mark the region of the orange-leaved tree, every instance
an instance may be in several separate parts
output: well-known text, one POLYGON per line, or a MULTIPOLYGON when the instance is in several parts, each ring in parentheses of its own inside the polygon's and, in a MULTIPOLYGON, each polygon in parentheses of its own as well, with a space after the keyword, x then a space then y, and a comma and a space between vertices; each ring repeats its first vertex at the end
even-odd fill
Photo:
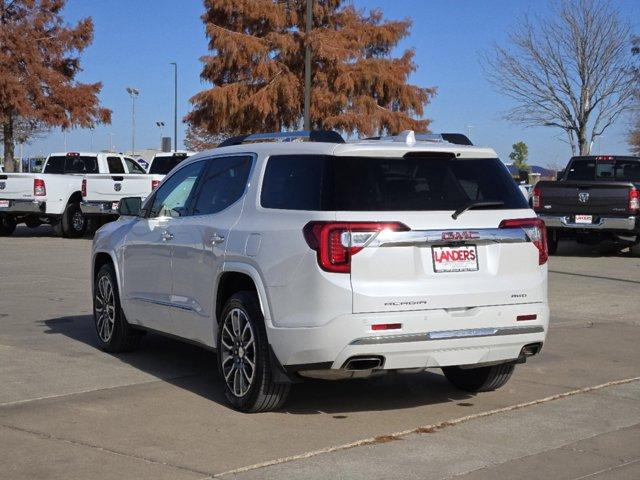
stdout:
POLYGON ((210 54, 202 57, 203 67, 201 79, 212 84, 212 88, 201 91, 191 98, 193 109, 184 119, 190 124, 213 134, 228 134, 295 129, 302 125, 304 96, 304 61, 306 46, 310 46, 312 54, 312 77, 310 117, 312 128, 337 130, 364 135, 394 133, 406 129, 428 131, 429 120, 421 118, 427 105, 435 93, 435 89, 408 84, 409 75, 416 70, 413 50, 407 50, 398 57, 392 56, 392 52, 401 39, 409 34, 410 20, 386 21, 379 10, 363 12, 338 0, 313 0, 313 27, 309 35, 305 34, 306 0, 204 0, 205 12, 202 17, 209 40, 210 54))
POLYGON ((5 168, 13 172, 14 162, 14 146, 16 138, 16 126, 18 122, 31 122, 45 126, 67 129, 74 127, 91 127, 98 123, 110 123, 111 111, 101 107, 97 96, 102 88, 101 82, 89 84, 77 82, 75 78, 80 69, 79 55, 93 40, 93 24, 90 18, 81 20, 74 26, 65 25, 61 12, 67 0, 0 0, 0 121, 2 128, 5 168))

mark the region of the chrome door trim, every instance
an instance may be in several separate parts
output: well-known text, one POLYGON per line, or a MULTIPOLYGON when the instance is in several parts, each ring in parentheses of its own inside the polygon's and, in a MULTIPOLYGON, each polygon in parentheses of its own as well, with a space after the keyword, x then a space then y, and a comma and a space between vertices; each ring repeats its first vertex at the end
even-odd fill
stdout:
POLYGON ((148 303, 167 307, 174 308, 186 311, 199 312, 196 308, 190 306, 164 301, 148 299, 148 298, 134 296, 129 298, 129 300, 133 300, 148 303))

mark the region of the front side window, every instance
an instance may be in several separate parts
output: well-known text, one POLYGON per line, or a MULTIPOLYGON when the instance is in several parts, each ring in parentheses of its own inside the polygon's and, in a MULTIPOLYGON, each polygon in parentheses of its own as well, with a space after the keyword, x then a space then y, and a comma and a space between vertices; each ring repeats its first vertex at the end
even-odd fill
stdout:
POLYGON ((252 156, 235 156, 215 158, 208 161, 209 165, 196 200, 194 205, 193 214, 198 215, 214 214, 227 208, 241 198, 245 189, 250 171, 252 156))
POLYGON ((178 217, 187 215, 189 203, 193 196, 196 183, 199 175, 205 165, 205 162, 199 161, 182 168, 166 179, 158 189, 153 197, 148 217, 152 218, 157 217, 178 217))
POLYGON ((398 158, 323 156, 317 155, 292 155, 271 157, 268 161, 261 192, 262 207, 298 210, 351 211, 420 211, 455 210, 472 202, 499 202, 503 205, 490 207, 497 209, 516 209, 529 208, 526 201, 503 164, 496 158, 458 159, 448 154, 417 153, 398 158))
POLYGON ((109 173, 114 174, 123 174, 125 173, 124 166, 120 157, 108 157, 107 160, 108 167, 109 171, 109 173))
POLYGON ((133 174, 144 174, 146 173, 144 169, 136 162, 132 159, 128 158, 124 158, 124 160, 128 170, 128 173, 133 174))

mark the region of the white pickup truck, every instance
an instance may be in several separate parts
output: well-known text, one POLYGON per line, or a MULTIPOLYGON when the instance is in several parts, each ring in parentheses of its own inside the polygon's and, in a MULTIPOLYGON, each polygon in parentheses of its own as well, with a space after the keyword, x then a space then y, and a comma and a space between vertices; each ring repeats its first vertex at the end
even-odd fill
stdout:
POLYGON ((95 175, 119 175, 133 173, 145 174, 144 170, 132 159, 116 153, 74 152, 49 154, 44 164, 42 173, 0 173, 0 236, 10 236, 18 223, 24 223, 29 227, 34 228, 44 224, 51 224, 62 236, 72 238, 84 236, 87 226, 87 221, 80 208, 82 181, 95 175))
POLYGON ((118 216, 118 204, 121 199, 127 197, 140 197, 144 199, 157 187, 168 172, 181 162, 193 154, 193 152, 179 151, 175 152, 165 152, 156 154, 151 161, 147 175, 140 166, 136 164, 137 168, 141 170, 135 174, 126 174, 116 175, 110 174, 86 175, 82 181, 82 201, 80 205, 83 214, 88 217, 97 219, 101 222, 112 220, 118 216))

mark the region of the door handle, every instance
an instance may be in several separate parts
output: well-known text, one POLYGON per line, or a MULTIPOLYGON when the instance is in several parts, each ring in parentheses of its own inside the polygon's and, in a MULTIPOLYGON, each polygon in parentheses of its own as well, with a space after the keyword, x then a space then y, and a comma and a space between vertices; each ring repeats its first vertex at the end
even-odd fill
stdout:
POLYGON ((173 239, 174 237, 175 236, 167 231, 164 231, 161 236, 162 240, 165 241, 169 241, 173 239))
POLYGON ((211 238, 211 242, 213 245, 218 244, 224 242, 225 238, 225 237, 218 234, 219 233, 214 233, 211 238))

